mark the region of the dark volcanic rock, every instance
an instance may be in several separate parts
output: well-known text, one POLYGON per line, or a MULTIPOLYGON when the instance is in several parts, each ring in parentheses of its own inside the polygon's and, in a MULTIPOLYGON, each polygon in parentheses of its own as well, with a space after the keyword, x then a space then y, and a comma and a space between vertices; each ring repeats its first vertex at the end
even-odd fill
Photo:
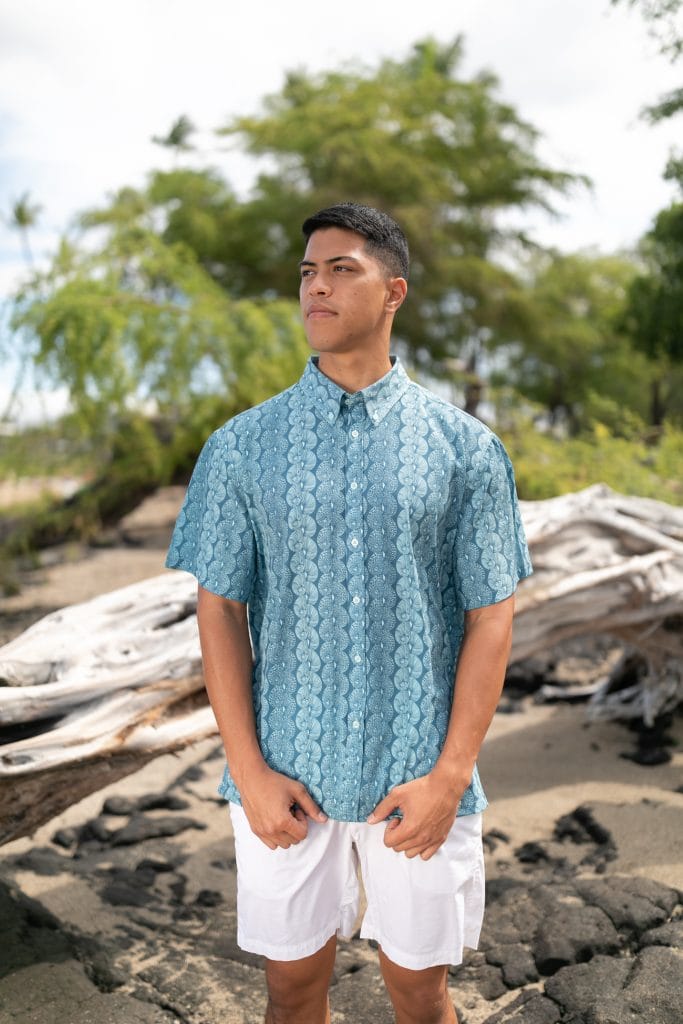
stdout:
POLYGON ((522 883, 504 879, 505 886, 487 885, 487 909, 484 920, 480 942, 480 949, 485 950, 505 944, 524 942, 528 944, 532 942, 544 912, 535 898, 534 891, 522 883))
POLYGON ((171 950, 157 963, 138 972, 137 978, 151 987, 154 991, 163 992, 165 1000, 175 1008, 181 1007, 185 1014, 197 1012, 204 1001, 205 974, 200 963, 194 964, 182 953, 171 950))
POLYGON ((133 814, 136 809, 136 801, 127 797, 113 795, 107 798, 104 802, 102 808, 102 814, 118 816, 127 816, 133 814))
POLYGON ((128 816, 140 811, 155 809, 161 809, 173 811, 185 810, 190 805, 187 800, 170 793, 149 793, 134 799, 123 796, 112 795, 104 801, 102 808, 102 815, 128 816))
POLYGON ((667 946, 683 949, 683 918, 676 920, 657 928, 647 931, 640 936, 640 946, 656 945, 667 946))
POLYGON ((50 847, 34 847, 25 853, 17 856, 14 862, 20 868, 45 876, 52 876, 63 872, 70 858, 65 857, 50 847))
POLYGON ((534 841, 530 841, 523 844, 515 850, 515 855, 520 862, 525 863, 537 863, 541 861, 550 861, 550 856, 541 843, 534 841))
POLYGON ((498 998, 506 992, 507 988, 503 980, 502 973, 499 968, 488 964, 483 964, 471 969, 467 976, 475 983, 481 995, 485 1000, 490 1001, 498 998))
POLYGON ((76 846, 78 842, 80 833, 78 829, 74 828, 64 828, 56 831, 52 837, 52 842, 65 849, 70 849, 76 846))
POLYGON ((585 1014, 597 1007, 598 1001, 607 1006, 612 1005, 622 991, 631 969, 631 961, 624 959, 598 955, 588 963, 563 967, 545 983, 545 993, 566 1012, 585 1014))
POLYGON ((153 886, 156 875, 152 869, 133 870, 117 867, 108 870, 109 880, 103 887, 100 893, 101 898, 109 904, 117 906, 123 905, 128 906, 143 907, 155 902, 155 897, 147 891, 153 886))
POLYGON ((484 1024, 556 1024, 560 1021, 561 1013, 557 1005, 549 999, 535 991, 524 991, 504 1008, 486 1018, 484 1024))
POLYGON ((549 975, 566 965, 584 962, 601 953, 615 953, 619 948, 619 936, 608 916, 599 907, 566 904, 557 902, 554 911, 540 922, 532 944, 533 955, 539 972, 544 975, 549 975))
POLYGON ((606 913, 616 928, 630 931, 638 935, 647 929, 663 924, 668 918, 677 903, 677 892, 652 880, 640 878, 612 876, 608 879, 577 880, 575 884, 578 892, 587 903, 598 907, 606 913))
POLYGON ((589 963, 565 967, 545 983, 546 993, 563 1008, 565 1021, 585 1022, 589 1024, 680 1024, 683 969, 683 960, 676 951, 662 947, 649 947, 641 952, 635 960, 598 956, 589 963))
POLYGON ((592 866, 596 872, 601 873, 605 871, 607 863, 617 858, 617 846, 609 830, 596 821, 591 808, 587 805, 581 805, 573 811, 561 817, 556 821, 554 831, 554 838, 559 841, 569 840, 577 844, 594 844, 595 848, 583 858, 582 864, 592 866))
POLYGON ((206 825, 194 819, 185 817, 150 817, 140 814, 135 814, 126 825, 112 834, 110 841, 113 846, 131 845, 150 838, 173 836, 188 829, 205 829, 206 825))
POLYGON ((190 806, 189 802, 185 799, 169 793, 156 794, 152 793, 139 797, 136 803, 137 810, 142 811, 156 809, 161 809, 175 811, 185 810, 190 806))
POLYGON ((0 920, 2 924, 2 942, 0 946, 0 978, 15 970, 40 961, 60 961, 74 956, 75 948, 73 941, 60 927, 59 921, 38 902, 26 896, 15 886, 0 881, 0 920))
POLYGON ((487 962, 501 968, 503 980, 508 988, 520 988, 530 982, 534 982, 538 980, 539 975, 530 952, 526 947, 520 944, 507 944, 489 948, 486 952, 487 962))
POLYGON ((463 962, 459 965, 449 967, 449 974, 453 984, 459 987, 467 983, 475 985, 483 998, 487 1000, 494 1000, 506 993, 507 989, 502 977, 502 972, 497 966, 487 963, 482 951, 465 950, 463 962))
POLYGON ((89 820, 82 828, 79 837, 79 843, 83 843, 93 838, 101 843, 108 843, 115 831, 107 823, 102 816, 89 820))
POLYGON ((344 1021, 359 1023, 372 1020, 372 1024, 394 1024, 395 1018, 377 963, 372 963, 352 973, 346 973, 330 988, 330 1007, 335 1018, 338 1013, 344 1021))
POLYGON ((135 867, 138 872, 144 869, 150 869, 156 873, 166 873, 176 870, 180 865, 183 859, 179 858, 176 862, 167 861, 156 858, 142 858, 135 867))
POLYGON ((213 890, 203 889, 197 894, 195 902, 200 906, 207 907, 213 907, 217 906, 223 902, 224 898, 220 892, 213 890))
POLYGON ((581 805, 568 814, 560 817, 555 824, 554 837, 560 841, 568 839, 575 843, 584 843, 593 842, 599 845, 607 845, 615 843, 611 833, 596 821, 591 808, 587 805, 581 805))
POLYGON ((483 843, 486 849, 490 852, 494 852, 497 848, 499 841, 508 844, 510 840, 508 835, 502 831, 494 828, 487 831, 483 836, 483 843))

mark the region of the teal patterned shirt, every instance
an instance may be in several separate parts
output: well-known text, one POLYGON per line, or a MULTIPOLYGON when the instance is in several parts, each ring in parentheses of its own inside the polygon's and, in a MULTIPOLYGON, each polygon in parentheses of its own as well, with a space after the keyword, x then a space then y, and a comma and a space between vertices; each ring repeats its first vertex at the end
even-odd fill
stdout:
MULTIPOLYGON (((258 739, 268 766, 302 782, 331 819, 362 822, 392 787, 430 772, 445 741, 466 611, 504 600, 532 570, 518 507, 512 467, 501 442, 485 425, 411 380, 398 356, 390 355, 392 367, 379 381, 350 394, 321 372, 312 354, 297 384, 232 418, 209 437, 197 461, 172 538, 165 565, 191 572, 203 587, 217 595, 246 603, 253 654, 252 687, 258 739)), ((459 805, 457 814, 477 813, 488 804, 476 769, 459 805)), ((226 762, 218 791, 224 798, 241 802, 226 762)))

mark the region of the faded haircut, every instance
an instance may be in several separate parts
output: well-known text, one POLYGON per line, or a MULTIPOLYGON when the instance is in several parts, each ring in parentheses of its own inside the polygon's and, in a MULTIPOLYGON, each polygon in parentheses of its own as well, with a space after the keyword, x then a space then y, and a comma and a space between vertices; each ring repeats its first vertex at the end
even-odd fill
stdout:
POLYGON ((379 210, 352 202, 342 202, 319 211, 305 220, 302 226, 302 231, 307 242, 316 230, 335 227, 355 232, 364 238, 366 251, 384 266, 389 276, 408 278, 409 270, 409 252, 407 239, 399 225, 387 214, 379 210))

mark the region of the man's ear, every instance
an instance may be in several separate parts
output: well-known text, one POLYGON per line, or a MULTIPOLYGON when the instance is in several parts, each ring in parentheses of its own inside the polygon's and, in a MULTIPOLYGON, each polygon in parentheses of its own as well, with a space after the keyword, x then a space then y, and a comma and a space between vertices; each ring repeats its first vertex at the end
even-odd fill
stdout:
POLYGON ((402 304, 407 294, 407 283, 405 279, 401 277, 395 277, 388 280, 388 288, 387 299, 385 305, 387 312, 396 313, 402 304))

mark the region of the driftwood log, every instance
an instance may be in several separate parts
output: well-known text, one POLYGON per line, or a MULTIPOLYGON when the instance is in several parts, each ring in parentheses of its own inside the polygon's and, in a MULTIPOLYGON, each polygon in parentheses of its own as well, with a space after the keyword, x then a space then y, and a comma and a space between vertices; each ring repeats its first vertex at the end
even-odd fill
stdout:
MULTIPOLYGON (((82 797, 135 770, 154 757, 215 734, 217 727, 203 690, 196 620, 196 582, 188 573, 167 573, 52 613, 0 649, 0 844, 30 832, 82 797)), ((517 598, 512 662, 541 653, 564 639, 608 633, 640 652, 645 670, 631 687, 615 688, 612 677, 600 681, 589 700, 589 714, 598 717, 641 717, 647 724, 680 701, 683 672, 683 510, 656 501, 619 495, 602 485, 545 501, 521 503, 535 574, 520 584, 517 598)))

